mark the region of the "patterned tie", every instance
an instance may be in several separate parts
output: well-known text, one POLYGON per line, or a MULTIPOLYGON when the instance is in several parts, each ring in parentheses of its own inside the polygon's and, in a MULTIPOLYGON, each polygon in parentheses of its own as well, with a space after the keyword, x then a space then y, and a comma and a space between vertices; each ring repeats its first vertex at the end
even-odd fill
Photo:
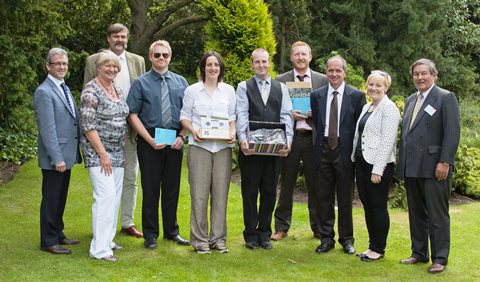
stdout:
POLYGON ((333 150, 337 148, 338 144, 338 135, 337 131, 338 123, 338 109, 337 94, 340 94, 336 91, 335 91, 331 94, 333 94, 333 98, 331 102, 329 119, 328 140, 328 144, 331 150, 333 150))
POLYGON ((261 96, 264 103, 266 106, 268 99, 268 95, 266 87, 266 80, 261 80, 261 96))
POLYGON ((423 99, 423 95, 421 92, 418 96, 417 94, 417 100, 413 111, 409 128, 410 129, 414 121, 415 120, 420 109, 420 105, 421 105, 423 99))
POLYGON ((164 76, 160 76, 161 80, 162 78, 161 85, 161 93, 162 113, 162 127, 165 128, 170 128, 172 119, 171 114, 171 108, 169 94, 168 86, 167 84, 164 76))
POLYGON ((70 111, 75 118, 75 112, 73 111, 73 107, 71 102, 70 95, 69 96, 70 91, 67 85, 63 82, 62 81, 61 86, 62 88, 70 111))
POLYGON ((305 77, 307 76, 305 75, 297 75, 298 80, 301 82, 303 82, 305 77))

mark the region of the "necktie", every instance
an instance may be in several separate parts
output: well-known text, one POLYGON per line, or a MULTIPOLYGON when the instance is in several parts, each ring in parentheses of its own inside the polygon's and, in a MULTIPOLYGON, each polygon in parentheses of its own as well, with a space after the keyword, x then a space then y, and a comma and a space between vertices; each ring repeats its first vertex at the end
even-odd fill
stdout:
POLYGON ((266 106, 268 99, 268 95, 266 87, 266 82, 267 81, 263 80, 261 82, 261 96, 264 103, 266 106))
POLYGON ((161 93, 162 113, 162 127, 165 128, 170 128, 172 119, 171 116, 171 110, 169 94, 168 86, 167 84, 164 76, 160 76, 161 80, 162 78, 161 85, 161 93))
POLYGON ((417 99, 412 115, 409 128, 411 128, 412 125, 417 116, 418 113, 420 109, 420 106, 422 102, 423 98, 423 94, 421 92, 418 96, 417 94, 417 99))
POLYGON ((74 113, 73 108, 69 93, 71 93, 70 92, 67 85, 63 82, 61 84, 61 89, 62 87, 68 106, 70 111, 75 118, 75 111, 74 113))
POLYGON ((305 77, 307 76, 305 75, 297 75, 298 80, 301 82, 303 82, 305 77))
POLYGON ((338 135, 337 131, 338 123, 338 107, 337 96, 338 92, 334 90, 333 94, 333 98, 331 102, 329 119, 328 140, 328 144, 331 150, 333 150, 337 148, 338 144, 338 135))

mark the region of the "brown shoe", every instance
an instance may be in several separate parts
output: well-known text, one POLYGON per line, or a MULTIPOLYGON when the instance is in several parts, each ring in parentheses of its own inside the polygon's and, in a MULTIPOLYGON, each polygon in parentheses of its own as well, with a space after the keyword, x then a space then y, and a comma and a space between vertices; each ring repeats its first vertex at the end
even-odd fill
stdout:
POLYGON ((63 248, 63 247, 59 245, 56 245, 52 246, 43 248, 42 246, 41 250, 47 252, 54 254, 62 254, 69 255, 72 253, 71 250, 63 248))
POLYGON ((74 239, 65 238, 59 242, 61 246, 62 245, 71 245, 80 243, 80 240, 74 239))
POLYGON ((431 274, 435 274, 443 272, 445 269, 447 267, 438 263, 432 263, 434 264, 430 265, 427 271, 427 272, 431 274))
POLYGON ((143 233, 139 232, 135 225, 134 225, 126 228, 124 228, 122 226, 121 233, 122 233, 138 238, 143 238, 143 233))
POLYGON ((287 232, 281 231, 277 231, 272 235, 271 235, 270 239, 274 241, 279 241, 283 239, 288 236, 287 232))
POLYGON ((400 263, 403 264, 413 264, 422 263, 426 263, 426 261, 421 261, 414 257, 409 257, 409 258, 401 260, 400 263))

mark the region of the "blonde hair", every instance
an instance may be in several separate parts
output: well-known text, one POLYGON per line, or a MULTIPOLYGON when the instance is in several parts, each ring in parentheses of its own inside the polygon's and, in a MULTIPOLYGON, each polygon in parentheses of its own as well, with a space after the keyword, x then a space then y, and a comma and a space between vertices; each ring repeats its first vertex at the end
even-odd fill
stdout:
POLYGON ((121 65, 118 57, 116 54, 109 50, 104 50, 100 52, 99 51, 98 56, 96 62, 96 67, 98 68, 106 63, 106 62, 113 61, 117 68, 119 73, 121 70, 121 65))
POLYGON ((373 70, 370 75, 369 75, 367 79, 367 84, 371 77, 377 77, 382 78, 386 87, 386 88, 390 88, 391 84, 391 79, 390 75, 386 72, 381 70, 373 70))
POLYGON ((149 50, 149 55, 151 55, 155 46, 161 46, 166 47, 171 57, 172 53, 172 51, 169 42, 165 40, 157 40, 150 45, 149 50))

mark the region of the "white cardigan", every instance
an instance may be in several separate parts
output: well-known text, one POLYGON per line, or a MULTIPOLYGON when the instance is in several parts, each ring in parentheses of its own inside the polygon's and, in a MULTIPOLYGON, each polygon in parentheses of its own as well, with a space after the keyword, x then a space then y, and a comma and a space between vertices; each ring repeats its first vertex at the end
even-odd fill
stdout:
MULTIPOLYGON (((396 140, 400 118, 400 112, 394 103, 385 95, 368 118, 365 125, 362 136, 362 151, 364 159, 369 163, 373 165, 372 174, 382 175, 387 164, 391 162, 395 162, 396 140)), ((361 114, 357 122, 353 145, 353 149, 351 157, 352 161, 355 162, 355 152, 358 140, 358 126, 361 119, 365 114, 371 105, 371 102, 363 106, 361 114)))

